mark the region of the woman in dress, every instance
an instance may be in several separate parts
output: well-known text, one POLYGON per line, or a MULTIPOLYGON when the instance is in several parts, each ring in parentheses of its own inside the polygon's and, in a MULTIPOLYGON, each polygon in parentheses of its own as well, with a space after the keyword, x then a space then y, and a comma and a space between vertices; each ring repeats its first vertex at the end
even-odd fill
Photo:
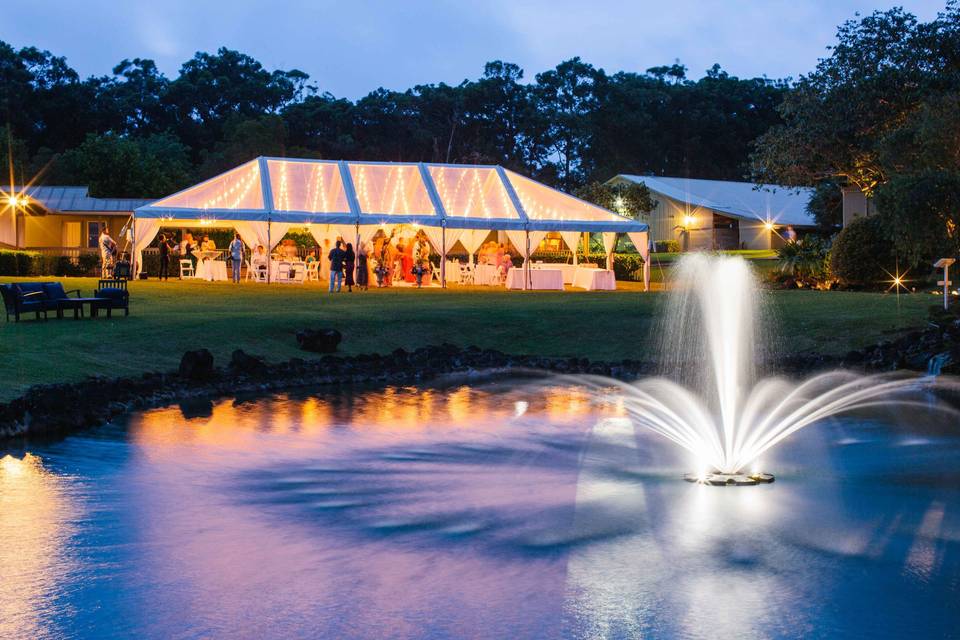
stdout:
POLYGON ((353 248, 352 243, 346 243, 346 249, 344 253, 344 265, 345 277, 344 284, 347 286, 348 292, 352 292, 352 288, 355 284, 354 273, 356 259, 356 255, 353 248))

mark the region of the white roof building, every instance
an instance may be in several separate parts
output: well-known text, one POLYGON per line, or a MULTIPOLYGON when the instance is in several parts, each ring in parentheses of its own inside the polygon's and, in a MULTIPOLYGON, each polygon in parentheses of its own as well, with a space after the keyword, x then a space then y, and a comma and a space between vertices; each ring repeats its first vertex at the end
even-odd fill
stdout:
POLYGON ((785 227, 807 228, 816 224, 806 208, 813 189, 776 186, 760 186, 747 182, 739 182, 621 174, 610 180, 612 184, 627 182, 645 184, 658 204, 649 217, 651 237, 655 241, 678 240, 683 250, 717 249, 772 249, 782 244, 785 227))

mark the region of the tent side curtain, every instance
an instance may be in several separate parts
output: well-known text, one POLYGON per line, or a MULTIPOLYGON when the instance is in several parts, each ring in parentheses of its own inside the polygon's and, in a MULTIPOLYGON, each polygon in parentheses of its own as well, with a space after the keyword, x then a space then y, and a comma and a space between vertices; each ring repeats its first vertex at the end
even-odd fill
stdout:
POLYGON ((135 275, 139 276, 142 270, 142 252, 146 248, 153 242, 157 235, 161 226, 161 220, 146 218, 147 219, 136 218, 134 222, 134 247, 135 275))

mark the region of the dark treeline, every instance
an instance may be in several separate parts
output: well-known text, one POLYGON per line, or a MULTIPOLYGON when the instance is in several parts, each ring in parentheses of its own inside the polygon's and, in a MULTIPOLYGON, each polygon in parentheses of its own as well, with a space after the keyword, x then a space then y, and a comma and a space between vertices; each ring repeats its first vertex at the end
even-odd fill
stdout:
MULTIPOLYGON (((748 172, 752 141, 781 121, 777 108, 788 88, 786 81, 735 78, 716 65, 698 80, 689 79, 681 64, 651 68, 644 73, 620 72, 610 75, 574 57, 526 82, 518 65, 499 61, 487 63, 481 77, 452 86, 443 83, 417 86, 402 92, 378 89, 354 102, 322 92, 299 70, 267 70, 251 56, 223 48, 215 53, 199 53, 182 65, 176 79, 161 74, 151 59, 122 60, 108 76, 81 79, 64 58, 30 47, 18 50, 0 41, 0 116, 6 121, 17 182, 42 172, 40 182, 89 184, 94 195, 155 197, 215 174, 258 155, 400 161, 423 161, 500 164, 568 190, 621 172, 741 180, 748 172)), ((7 144, 0 153, 7 165, 7 144)))

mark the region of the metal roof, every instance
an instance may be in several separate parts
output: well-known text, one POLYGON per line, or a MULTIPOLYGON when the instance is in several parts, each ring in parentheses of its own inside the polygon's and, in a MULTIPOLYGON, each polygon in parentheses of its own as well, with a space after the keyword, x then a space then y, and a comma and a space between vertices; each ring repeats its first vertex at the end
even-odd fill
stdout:
POLYGON ((644 184, 653 192, 696 207, 708 208, 723 214, 746 220, 768 221, 783 225, 812 226, 816 224, 806 208, 813 191, 809 188, 796 188, 773 185, 757 185, 747 182, 740 182, 621 174, 613 178, 644 184))
MULTIPOLYGON (((89 188, 85 186, 31 186, 25 187, 15 186, 12 190, 19 194, 24 193, 34 202, 50 213, 67 213, 90 212, 115 213, 130 213, 136 208, 151 203, 152 199, 97 198, 89 196, 89 188)), ((5 193, 11 192, 10 186, 0 186, 5 193)))

